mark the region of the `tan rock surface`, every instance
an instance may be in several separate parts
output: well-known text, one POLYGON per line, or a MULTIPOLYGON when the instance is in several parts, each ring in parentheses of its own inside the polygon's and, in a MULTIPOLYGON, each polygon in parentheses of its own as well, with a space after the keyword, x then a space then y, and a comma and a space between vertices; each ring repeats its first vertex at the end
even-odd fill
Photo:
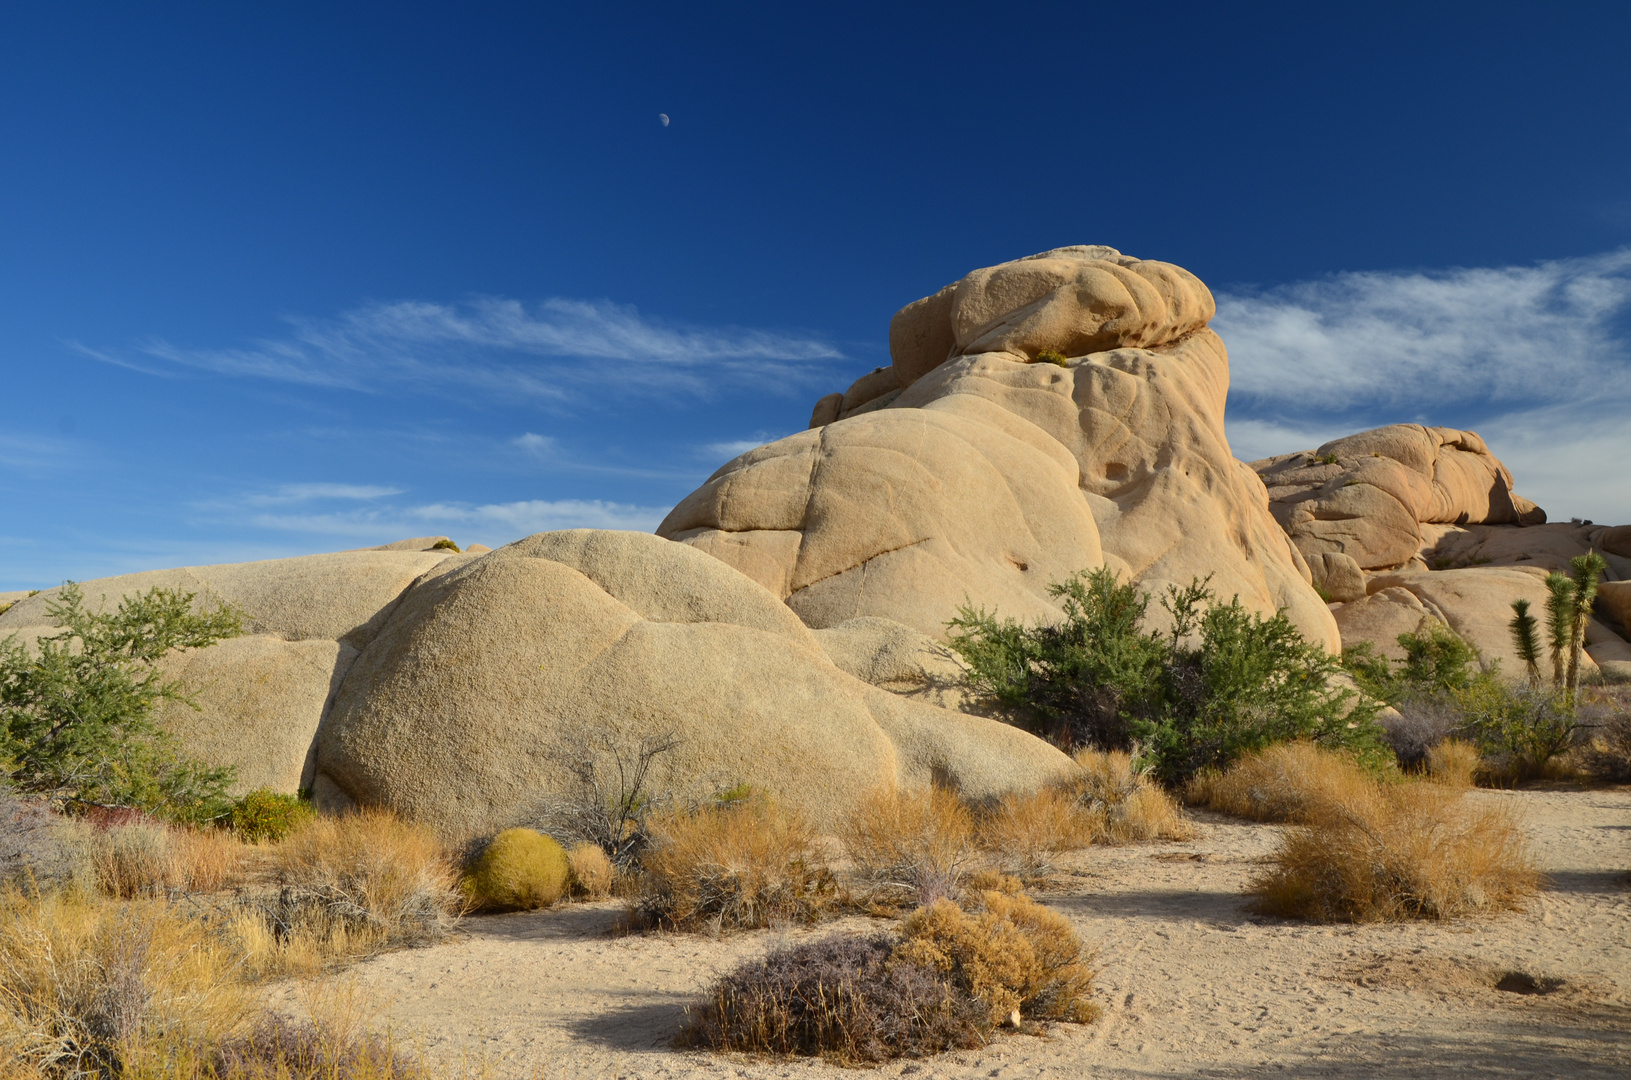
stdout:
POLYGON ((1366 577, 1359 565, 1349 556, 1333 552, 1322 552, 1306 558, 1313 584, 1324 591, 1331 601, 1344 602, 1360 599, 1366 595, 1366 577))
POLYGON ((1613 530, 1599 526, 1574 523, 1552 523, 1536 526, 1424 524, 1421 528, 1422 542, 1420 556, 1430 569, 1445 569, 1484 565, 1537 567, 1545 571, 1568 572, 1570 559, 1596 549, 1609 563, 1609 580, 1631 580, 1631 559, 1613 553, 1603 541, 1613 530))
POLYGON ((744 572, 781 598, 811 627, 829 628, 862 616, 886 617, 937 638, 965 602, 1026 621, 1057 617, 1047 586, 1077 571, 1107 565, 1153 592, 1211 574, 1214 590, 1267 614, 1282 607, 1309 638, 1337 647, 1336 625, 1309 583, 1309 569, 1267 512, 1265 491, 1254 473, 1231 456, 1222 426, 1229 367, 1223 343, 1204 326, 1214 307, 1203 284, 1175 266, 1129 259, 1107 248, 1073 248, 990 267, 901 310, 890 328, 896 378, 908 388, 886 403, 880 396, 849 417, 757 449, 727 464, 667 516, 658 534, 694 545, 744 572), (1065 367, 1028 362, 1044 348, 1072 356, 1065 367))
POLYGON ((744 780, 769 789, 828 825, 842 818, 858 792, 886 783, 920 786, 939 776, 975 796, 1036 785, 1072 767, 1062 753, 1017 729, 895 698, 836 669, 808 630, 773 596, 702 552, 644 534, 579 530, 531 537, 415 585, 350 671, 319 738, 317 791, 321 801, 389 805, 455 836, 485 832, 527 819, 574 790, 565 767, 604 733, 627 746, 670 732, 682 743, 661 761, 656 784, 691 798, 744 780))
POLYGON ((1401 567, 1422 547, 1421 523, 1540 525, 1545 513, 1512 492, 1513 478, 1474 432, 1401 423, 1331 441, 1316 450, 1283 455, 1251 463, 1269 490, 1270 510, 1305 557, 1329 551, 1349 555, 1365 570, 1401 567))
POLYGON ((971 706, 961 686, 964 666, 946 645, 906 625, 887 619, 869 616, 850 620, 831 628, 813 631, 816 639, 836 666, 858 679, 902 697, 950 709, 967 711, 971 706))
POLYGON ((1631 629, 1631 581, 1618 581, 1600 583, 1596 607, 1597 612, 1606 615, 1624 629, 1631 629))

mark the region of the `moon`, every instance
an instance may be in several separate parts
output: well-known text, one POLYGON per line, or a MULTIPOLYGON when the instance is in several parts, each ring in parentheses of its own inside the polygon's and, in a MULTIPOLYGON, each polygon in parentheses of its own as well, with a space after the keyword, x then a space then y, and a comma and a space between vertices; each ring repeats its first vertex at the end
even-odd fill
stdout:
POLYGON ((663 127, 667 127, 670 123, 670 117, 665 113, 659 113, 658 118, 663 127))

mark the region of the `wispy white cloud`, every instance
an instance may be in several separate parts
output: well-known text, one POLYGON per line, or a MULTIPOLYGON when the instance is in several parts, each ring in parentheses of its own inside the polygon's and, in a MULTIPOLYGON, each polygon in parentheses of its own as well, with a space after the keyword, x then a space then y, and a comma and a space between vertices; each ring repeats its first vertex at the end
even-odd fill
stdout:
POLYGON ((0 467, 31 471, 54 466, 59 466, 68 461, 75 455, 75 444, 69 440, 29 434, 13 434, 0 432, 0 467))
POLYGON ((667 512, 667 507, 648 507, 597 500, 532 500, 492 504, 436 503, 402 507, 359 508, 328 513, 255 514, 249 523, 259 528, 387 542, 404 537, 434 533, 455 534, 495 546, 538 532, 571 528, 593 528, 652 531, 667 512))
POLYGON ((460 305, 413 301, 370 304, 329 319, 289 318, 290 334, 238 348, 212 349, 183 348, 159 339, 125 352, 71 343, 85 356, 151 373, 171 373, 187 369, 301 385, 372 392, 458 388, 468 391, 546 399, 566 397, 585 386, 603 385, 611 371, 624 389, 687 387, 702 390, 718 372, 762 384, 802 382, 801 373, 811 365, 843 358, 839 349, 816 337, 733 327, 695 328, 650 319, 628 305, 560 299, 529 305, 513 299, 487 298, 460 305))
POLYGON ((1476 429, 1513 470, 1521 490, 1558 515, 1631 522, 1631 482, 1622 463, 1631 460, 1631 248, 1599 256, 1551 261, 1528 266, 1386 273, 1355 273, 1255 292, 1220 292, 1215 327, 1229 346, 1232 367, 1228 427, 1232 448, 1244 459, 1309 448, 1333 437, 1385 423, 1420 422, 1476 429))
POLYGON ((321 500, 375 500, 403 493, 404 489, 386 486, 331 483, 296 483, 280 485, 275 491, 248 495, 243 498, 244 505, 263 506, 288 504, 321 500))
POLYGON ((728 460, 776 440, 779 436, 761 433, 749 438, 709 443, 701 446, 699 450, 704 457, 728 460))
POLYGON ((558 441, 553 437, 527 432, 511 441, 511 444, 526 452, 541 456, 547 456, 556 452, 558 448, 558 441))

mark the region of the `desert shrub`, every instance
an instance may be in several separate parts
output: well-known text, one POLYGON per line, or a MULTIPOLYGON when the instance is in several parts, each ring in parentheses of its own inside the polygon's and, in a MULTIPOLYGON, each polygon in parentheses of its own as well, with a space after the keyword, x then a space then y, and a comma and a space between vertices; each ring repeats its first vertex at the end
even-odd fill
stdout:
POLYGON ((430 1080, 430 1072, 398 1050, 390 1036, 368 1030, 353 1010, 314 1010, 314 1020, 294 1020, 276 1013, 264 1013, 247 1032, 227 1037, 210 1051, 206 1073, 213 1080, 430 1080))
POLYGON ((577 892, 592 899, 603 899, 610 896, 616 879, 615 870, 605 852, 599 846, 586 842, 582 842, 574 846, 567 854, 572 887, 577 892))
POLYGON ((336 817, 320 817, 273 849, 273 871, 280 892, 254 909, 240 913, 233 927, 252 968, 263 973, 312 969, 338 958, 368 954, 392 946, 438 941, 465 910, 453 861, 428 828, 406 822, 386 810, 367 809, 336 817))
POLYGON ((1423 691, 1456 690, 1466 687, 1477 671, 1479 652, 1446 625, 1436 619, 1426 618, 1414 633, 1400 634, 1397 640, 1405 654, 1397 675, 1407 686, 1423 691))
POLYGON ((1050 364, 1062 367, 1068 366, 1068 358, 1062 353, 1057 350, 1049 349, 1044 349, 1038 352, 1033 362, 1050 364))
POLYGON ((157 661, 172 651, 200 648, 242 632, 242 613, 224 606, 198 615, 192 612, 193 594, 158 588, 122 600, 116 611, 97 614, 86 609, 79 587, 70 581, 47 610, 62 632, 39 639, 35 656, 12 635, 0 643, 0 760, 9 760, 10 780, 19 791, 66 803, 134 807, 174 821, 204 821, 221 816, 230 804, 224 793, 233 773, 188 759, 153 719, 153 709, 163 699, 191 704, 178 683, 162 676, 157 661))
POLYGON ((45 803, 20 799, 8 793, 0 792, 0 889, 10 888, 29 893, 89 884, 93 873, 88 860, 84 832, 89 827, 57 814, 45 803))
POLYGON ((1470 803, 1461 793, 1438 784, 1409 783, 1376 784, 1371 791, 1317 806, 1305 817, 1306 825, 1289 830, 1272 858, 1270 869, 1251 883, 1258 908, 1266 913, 1323 922, 1450 918, 1518 907, 1539 885, 1521 828, 1507 808, 1470 803))
POLYGON ((1380 759, 1381 733, 1373 721, 1378 704, 1341 684, 1341 665, 1318 645, 1306 641, 1281 611, 1268 620, 1243 608, 1237 597, 1224 604, 1199 579, 1184 589, 1170 587, 1161 602, 1173 622, 1169 634, 1142 631, 1150 597, 1103 567, 1054 584, 1049 591, 1062 602, 1063 620, 1028 628, 966 606, 950 624, 950 642, 968 665, 968 685, 1013 720, 1062 745, 1126 750, 1139 741, 1157 779, 1179 784, 1203 768, 1224 765, 1239 754, 1279 741, 1302 737, 1380 759))
POLYGON ((1161 840, 1183 841, 1193 838, 1194 830, 1172 797, 1150 778, 1147 771, 1128 752, 1082 749, 1073 756, 1081 771, 1060 785, 1093 821, 1093 842, 1114 845, 1161 840))
POLYGON ((920 1057, 946 1050, 983 1046, 989 1027, 986 1008, 937 970, 894 957, 896 940, 885 934, 865 938, 837 936, 779 949, 726 975, 712 988, 706 1006, 694 1013, 679 1043, 719 1051, 823 1056, 848 1065, 871 1064, 902 1056, 920 1057))
POLYGON ((641 891, 635 908, 643 922, 689 929, 753 928, 783 922, 812 922, 832 906, 835 889, 833 876, 821 857, 816 838, 802 816, 757 793, 751 797, 689 811, 671 811, 652 819, 653 842, 641 859, 641 891))
POLYGON ((1463 716, 1456 733, 1472 741, 1486 760, 1481 775, 1492 782, 1514 783, 1543 777, 1554 759, 1571 747, 1578 724, 1575 711, 1565 690, 1531 686, 1512 686, 1492 677, 1474 679, 1453 697, 1463 716))
POLYGON ((431 550, 448 550, 457 553, 461 550, 457 544, 450 539, 444 538, 438 540, 431 545, 431 550))
POLYGON ((905 793, 892 788, 879 789, 860 797, 838 836, 856 871, 875 901, 921 904, 959 893, 977 848, 975 822, 972 813, 955 792, 937 786, 905 793))
POLYGON ((1428 749, 1426 760, 1427 773, 1434 781, 1456 789, 1466 789, 1472 787, 1482 761, 1481 756, 1475 746, 1460 740, 1451 739, 1444 741, 1428 749))
POLYGON ((232 830, 247 843, 278 842, 316 816, 310 804, 296 796, 280 793, 264 787, 249 792, 233 804, 230 819, 232 830))
POLYGON ((252 1016, 252 1000, 236 977, 233 952, 196 919, 185 917, 163 900, 127 904, 99 903, 71 893, 25 898, 15 893, 0 897, 0 1049, 0 1058, 9 1058, 40 1076, 67 1078, 189 1074, 218 1043, 252 1016))
POLYGON ((552 905, 567 892, 571 871, 566 851, 558 842, 531 829, 513 828, 499 833, 489 841, 467 870, 461 881, 461 888, 470 905, 491 911, 531 910, 552 905))
POLYGON ((977 819, 977 841, 1003 872, 1034 878, 1054 871, 1059 854, 1080 849, 1092 844, 1096 831, 1094 819, 1081 809, 1069 793, 1053 787, 1046 787, 1031 793, 1010 792, 994 803, 981 809, 977 819))
POLYGON ((1453 697, 1446 693, 1411 693, 1400 697, 1394 703, 1395 714, 1383 716, 1379 721, 1399 767, 1407 771, 1417 771, 1426 767, 1429 749, 1455 736, 1464 723, 1464 713, 1453 697))
POLYGON ((653 771, 661 758, 681 745, 678 737, 666 733, 629 742, 605 731, 556 755, 558 763, 574 781, 575 791, 538 808, 540 830, 575 841, 593 843, 605 852, 617 873, 628 872, 652 843, 651 821, 654 815, 673 809, 673 799, 654 785, 653 771))
POLYGON ((99 888, 108 896, 118 898, 163 895, 174 879, 172 834, 161 822, 140 820, 93 830, 90 834, 90 854, 99 888))
POLYGON ((1186 800, 1232 816, 1271 822, 1299 822, 1311 820, 1322 808, 1370 798, 1377 785, 1373 776, 1350 757, 1303 742, 1278 744, 1244 756, 1225 771, 1210 770, 1195 777, 1185 789, 1186 800))
POLYGON ((1591 688, 1581 707, 1580 762, 1588 772, 1604 780, 1619 782, 1631 781, 1631 686, 1620 685, 1591 688))
POLYGON ((1063 916, 1011 887, 1007 890, 984 890, 968 899, 972 911, 945 897, 912 912, 903 923, 904 940, 895 957, 947 974, 986 1008, 988 1024, 1018 1024, 1022 1018, 1055 1019, 1086 1023, 1098 1013, 1089 997, 1092 975, 1079 939, 1063 916))

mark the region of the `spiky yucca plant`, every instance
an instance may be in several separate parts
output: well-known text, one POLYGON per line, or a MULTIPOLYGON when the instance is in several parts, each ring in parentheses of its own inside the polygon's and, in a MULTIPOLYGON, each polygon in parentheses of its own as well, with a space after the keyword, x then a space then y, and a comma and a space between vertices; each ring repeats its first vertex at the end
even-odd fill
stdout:
POLYGON ((1561 690, 1565 684, 1567 653, 1573 617, 1573 583, 1567 576, 1553 571, 1544 579, 1549 593, 1547 601, 1547 626, 1553 670, 1553 684, 1555 689, 1561 690))
POLYGON ((1537 619, 1529 613, 1530 601, 1524 597, 1513 601, 1511 606, 1515 614, 1509 625, 1516 651, 1525 665, 1529 684, 1533 687, 1538 687, 1540 680, 1539 660, 1540 650, 1537 619))
POLYGON ((1584 647, 1586 630, 1592 614, 1600 576, 1607 567, 1607 561, 1594 550, 1570 560, 1572 595, 1572 603, 1566 693, 1566 701, 1572 705, 1578 685, 1580 656, 1584 647))

